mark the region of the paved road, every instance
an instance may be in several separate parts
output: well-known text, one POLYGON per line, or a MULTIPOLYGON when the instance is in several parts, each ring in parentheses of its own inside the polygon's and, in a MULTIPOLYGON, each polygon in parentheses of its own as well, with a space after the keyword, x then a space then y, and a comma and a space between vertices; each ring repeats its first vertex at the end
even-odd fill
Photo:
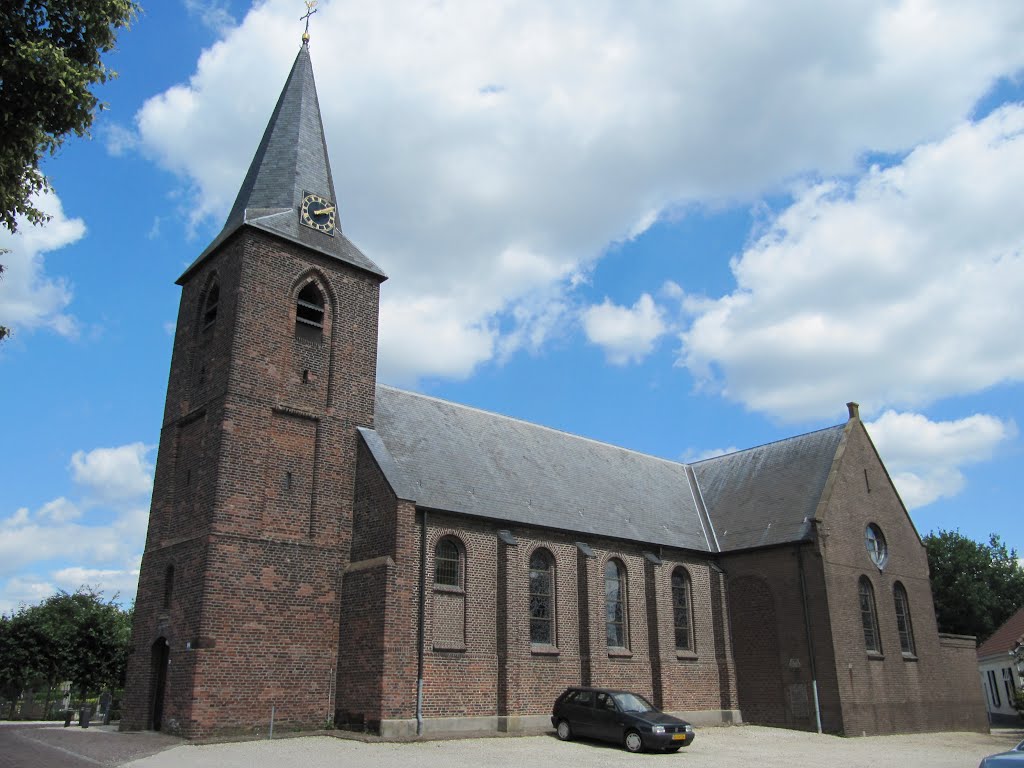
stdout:
POLYGON ((85 729, 75 727, 63 728, 62 724, 1 722, 0 727, 0 768, 95 768, 99 766, 109 768, 152 755, 167 748, 180 745, 182 740, 153 733, 119 733, 114 726, 96 726, 85 729))
POLYGON ((553 735, 437 741, 401 744, 363 742, 325 736, 317 736, 194 746, 164 735, 149 733, 120 733, 111 727, 71 728, 49 725, 0 724, 0 768, 86 768, 123 766, 130 768, 336 768, 368 766, 375 768, 501 768, 512 766, 602 768, 617 764, 633 768, 736 768, 741 765, 774 768, 974 768, 982 756, 1007 749, 1024 737, 1021 729, 1008 729, 987 734, 947 733, 847 738, 752 726, 701 729, 694 744, 677 755, 654 754, 628 755, 620 747, 585 741, 558 742, 553 735))

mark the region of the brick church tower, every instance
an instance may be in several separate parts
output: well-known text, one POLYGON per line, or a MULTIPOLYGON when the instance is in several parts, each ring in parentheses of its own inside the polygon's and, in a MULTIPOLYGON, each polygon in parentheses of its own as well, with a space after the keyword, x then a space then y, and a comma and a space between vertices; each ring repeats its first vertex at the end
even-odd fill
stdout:
POLYGON ((191 737, 262 732, 272 720, 285 729, 320 727, 334 715, 339 638, 340 584, 350 547, 357 427, 373 426, 379 287, 385 275, 342 234, 306 38, 303 43, 222 232, 177 281, 182 288, 148 531, 139 582, 122 725, 126 729, 158 729, 191 737))

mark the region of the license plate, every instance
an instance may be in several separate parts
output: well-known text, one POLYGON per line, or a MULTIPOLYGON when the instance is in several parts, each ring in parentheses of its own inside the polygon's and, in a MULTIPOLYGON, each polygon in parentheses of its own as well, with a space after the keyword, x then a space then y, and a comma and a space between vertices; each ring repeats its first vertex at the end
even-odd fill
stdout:
POLYGON ((684 742, 687 738, 687 734, 683 733, 677 733, 672 735, 672 740, 684 740, 684 742))

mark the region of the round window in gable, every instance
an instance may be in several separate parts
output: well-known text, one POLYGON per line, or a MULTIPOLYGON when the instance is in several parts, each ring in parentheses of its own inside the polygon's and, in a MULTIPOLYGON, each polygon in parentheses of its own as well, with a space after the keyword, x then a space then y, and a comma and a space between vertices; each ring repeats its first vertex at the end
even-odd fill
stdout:
POLYGON ((886 541, 879 527, 872 523, 867 526, 865 533, 865 542, 867 551, 871 560, 878 568, 882 568, 886 562, 888 553, 886 541))

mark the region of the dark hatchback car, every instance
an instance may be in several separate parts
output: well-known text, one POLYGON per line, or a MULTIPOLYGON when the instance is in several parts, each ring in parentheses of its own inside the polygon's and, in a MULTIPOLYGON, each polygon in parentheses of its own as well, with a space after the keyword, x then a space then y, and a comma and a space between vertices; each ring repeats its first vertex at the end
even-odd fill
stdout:
POLYGON ((585 687, 571 687, 561 694, 553 706, 551 720, 559 739, 568 740, 577 737, 593 738, 623 744, 629 752, 639 752, 645 749, 675 751, 692 743, 695 737, 693 727, 686 722, 660 711, 639 695, 624 691, 585 687))

